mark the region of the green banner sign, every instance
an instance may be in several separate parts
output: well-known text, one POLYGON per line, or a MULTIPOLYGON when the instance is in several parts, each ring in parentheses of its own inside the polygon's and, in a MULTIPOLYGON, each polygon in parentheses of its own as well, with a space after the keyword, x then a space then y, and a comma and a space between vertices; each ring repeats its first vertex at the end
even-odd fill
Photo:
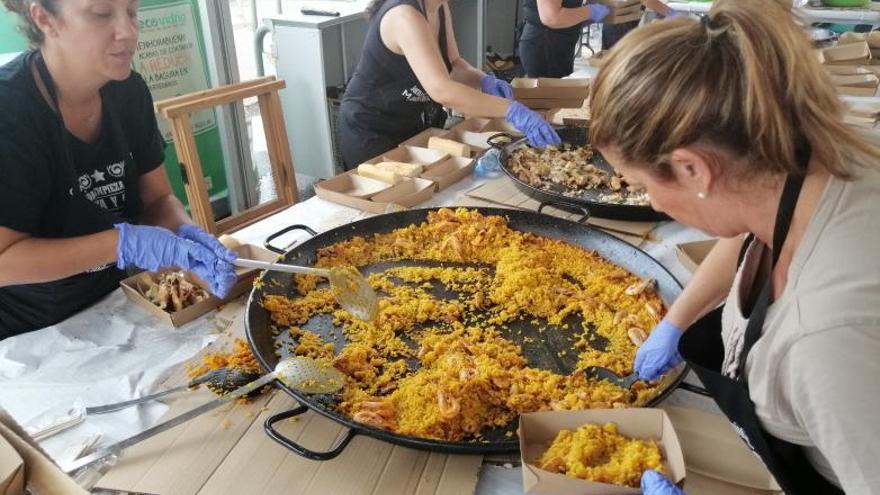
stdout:
MULTIPOLYGON (((141 0, 138 17, 140 32, 138 46, 133 63, 135 68, 144 78, 150 88, 153 98, 157 101, 210 88, 210 84, 206 53, 198 7, 195 0, 141 0)), ((214 109, 195 113, 192 120, 196 143, 212 201, 226 198, 228 194, 220 134, 217 127, 214 109)), ((166 167, 176 195, 182 200, 186 199, 179 162, 174 148, 168 121, 158 116, 160 129, 169 145, 166 151, 166 167)))

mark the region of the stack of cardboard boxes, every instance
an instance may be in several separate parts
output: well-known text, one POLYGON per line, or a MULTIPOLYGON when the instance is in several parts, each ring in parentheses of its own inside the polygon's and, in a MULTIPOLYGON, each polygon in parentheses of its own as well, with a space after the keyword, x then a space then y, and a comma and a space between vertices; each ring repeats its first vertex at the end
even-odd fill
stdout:
POLYGON ((868 39, 860 40, 852 38, 846 38, 847 42, 842 41, 839 45, 817 51, 818 58, 829 74, 839 94, 850 96, 875 96, 880 85, 880 65, 876 65, 878 59, 874 58, 874 51, 880 57, 880 33, 877 33, 878 37, 871 37, 877 48, 872 48, 868 39))

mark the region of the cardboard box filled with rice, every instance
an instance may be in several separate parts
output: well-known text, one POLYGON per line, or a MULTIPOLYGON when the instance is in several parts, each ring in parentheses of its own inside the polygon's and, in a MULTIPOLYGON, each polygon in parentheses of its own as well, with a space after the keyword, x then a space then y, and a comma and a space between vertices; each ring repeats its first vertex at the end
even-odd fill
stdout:
POLYGON ((670 420, 664 411, 659 409, 596 409, 580 411, 552 411, 523 414, 520 419, 519 431, 524 493, 553 495, 588 494, 638 494, 642 473, 647 470, 658 471, 677 484, 682 484, 685 476, 685 467, 681 447, 670 420))

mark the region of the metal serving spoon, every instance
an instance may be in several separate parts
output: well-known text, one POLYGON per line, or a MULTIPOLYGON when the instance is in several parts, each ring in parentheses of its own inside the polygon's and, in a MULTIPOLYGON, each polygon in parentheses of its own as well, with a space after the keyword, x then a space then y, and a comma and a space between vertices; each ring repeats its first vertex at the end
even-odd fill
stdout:
POLYGON ((105 414, 116 411, 138 404, 147 402, 204 384, 209 389, 220 395, 232 391, 257 379, 260 375, 256 373, 250 373, 242 370, 223 367, 216 369, 197 377, 186 384, 134 399, 115 403, 98 406, 86 407, 85 411, 87 415, 105 414))
POLYGON ((117 443, 100 449, 93 453, 76 460, 65 467, 66 472, 71 473, 87 468, 99 463, 109 456, 117 455, 127 448, 225 404, 260 389, 277 379, 287 386, 302 393, 313 394, 327 394, 337 392, 344 384, 344 375, 330 365, 305 357, 299 356, 282 359, 275 367, 274 371, 263 376, 229 393, 180 415, 156 425, 117 443))
POLYGON ((326 269, 315 268, 245 259, 240 258, 233 262, 235 266, 282 272, 317 276, 328 279, 339 304, 342 308, 361 320, 370 321, 374 319, 378 311, 378 305, 376 293, 362 275, 356 268, 349 266, 326 269))
POLYGON ((638 374, 634 371, 631 375, 622 376, 605 367, 592 366, 585 369, 584 372, 587 378, 593 378, 608 381, 624 389, 630 389, 635 382, 639 380, 638 374))

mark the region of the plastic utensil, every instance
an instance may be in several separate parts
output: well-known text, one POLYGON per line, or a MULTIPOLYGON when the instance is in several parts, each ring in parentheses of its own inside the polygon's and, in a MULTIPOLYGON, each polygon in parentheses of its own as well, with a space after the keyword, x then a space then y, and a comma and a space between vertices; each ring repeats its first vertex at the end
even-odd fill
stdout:
POLYGON ((593 378, 608 381, 624 389, 630 389, 635 382, 639 380, 638 374, 634 372, 631 374, 624 376, 619 375, 607 368, 601 367, 588 367, 583 371, 588 378, 593 378))
POLYGON ((329 269, 323 269, 245 259, 239 258, 233 264, 240 267, 316 276, 328 279, 339 304, 342 308, 361 320, 370 321, 374 319, 378 311, 377 295, 367 281, 355 267, 333 267, 329 269))
POLYGON ((273 371, 229 393, 117 443, 100 449, 89 455, 76 460, 64 468, 66 472, 71 473, 85 469, 100 463, 107 457, 119 454, 125 449, 232 401, 262 388, 277 379, 287 386, 303 393, 312 394, 324 394, 336 392, 344 385, 344 375, 330 365, 306 357, 298 356, 286 358, 278 362, 273 371))
POLYGON ((216 393, 221 394, 232 391, 258 378, 260 374, 241 371, 224 367, 216 369, 197 377, 186 384, 134 399, 100 406, 86 407, 86 415, 92 415, 103 414, 120 410, 138 404, 151 401, 184 390, 203 384, 216 393))

